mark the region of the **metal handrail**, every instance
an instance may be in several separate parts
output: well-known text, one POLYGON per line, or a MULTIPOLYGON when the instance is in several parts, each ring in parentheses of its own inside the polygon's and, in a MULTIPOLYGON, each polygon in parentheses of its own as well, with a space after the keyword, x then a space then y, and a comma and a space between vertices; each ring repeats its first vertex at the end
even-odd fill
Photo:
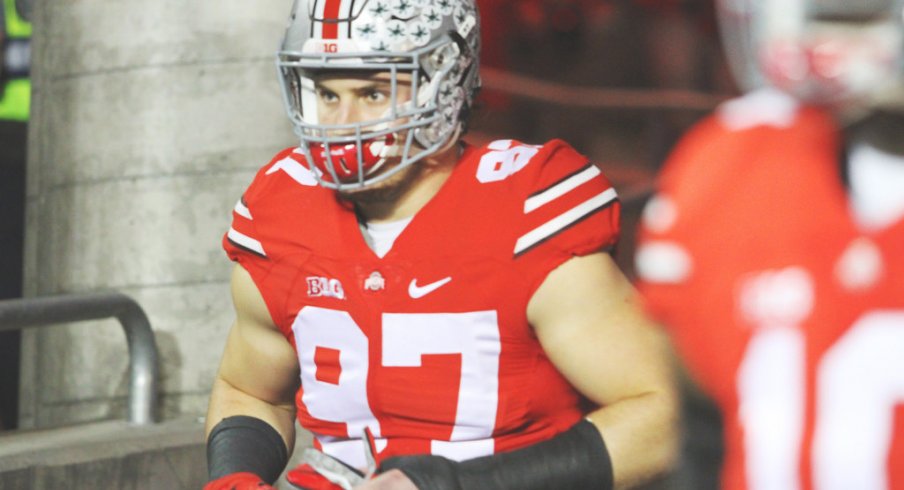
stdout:
POLYGON ((154 335, 146 314, 136 301, 122 293, 100 293, 96 294, 76 294, 5 300, 0 300, 0 331, 20 330, 25 328, 51 326, 57 324, 111 318, 116 318, 124 330, 128 344, 130 373, 128 421, 136 425, 147 425, 155 422, 154 410, 157 402, 158 370, 158 354, 154 335))

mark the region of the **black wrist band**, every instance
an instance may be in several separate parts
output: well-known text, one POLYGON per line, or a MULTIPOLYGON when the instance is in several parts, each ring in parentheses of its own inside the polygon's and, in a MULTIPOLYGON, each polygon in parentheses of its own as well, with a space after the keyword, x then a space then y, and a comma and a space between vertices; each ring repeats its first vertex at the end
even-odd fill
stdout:
POLYGON ((272 426, 260 419, 248 416, 233 416, 224 419, 213 427, 207 441, 207 455, 209 482, 233 473, 248 472, 258 475, 263 480, 271 484, 280 476, 288 461, 287 448, 281 436, 272 426))
POLYGON ((396 468, 406 474, 420 490, 542 490, 546 489, 567 490, 612 490, 614 486, 612 466, 608 450, 596 427, 585 419, 567 431, 548 440, 515 451, 478 458, 458 463, 438 456, 425 455, 390 458, 379 467, 381 472, 396 468))

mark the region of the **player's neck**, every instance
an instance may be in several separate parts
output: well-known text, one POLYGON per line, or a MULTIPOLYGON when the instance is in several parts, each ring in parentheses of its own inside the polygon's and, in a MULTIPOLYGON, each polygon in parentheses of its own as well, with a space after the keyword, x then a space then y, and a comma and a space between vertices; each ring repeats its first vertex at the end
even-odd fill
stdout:
POLYGON ((412 168, 410 177, 399 183, 397 192, 378 193, 367 199, 354 199, 357 211, 364 221, 373 223, 390 222, 412 217, 432 199, 439 191, 452 173, 460 155, 460 146, 455 144, 452 148, 424 161, 414 164, 418 168, 412 168))

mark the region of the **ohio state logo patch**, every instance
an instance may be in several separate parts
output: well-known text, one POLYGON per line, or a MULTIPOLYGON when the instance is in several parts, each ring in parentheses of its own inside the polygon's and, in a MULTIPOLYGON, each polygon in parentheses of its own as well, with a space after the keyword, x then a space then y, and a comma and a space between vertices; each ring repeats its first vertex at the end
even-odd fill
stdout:
POLYGON ((310 297, 329 297, 339 299, 345 299, 345 293, 340 281, 337 279, 313 276, 307 277, 308 295, 310 297))

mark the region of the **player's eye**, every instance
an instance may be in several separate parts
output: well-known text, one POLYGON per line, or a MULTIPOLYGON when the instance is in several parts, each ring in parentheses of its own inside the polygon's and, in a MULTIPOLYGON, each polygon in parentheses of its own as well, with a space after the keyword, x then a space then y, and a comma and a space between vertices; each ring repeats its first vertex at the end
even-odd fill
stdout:
POLYGON ((384 103, 389 100, 391 94, 390 94, 389 90, 373 89, 364 92, 364 99, 368 102, 373 104, 377 104, 384 103))
POLYGON ((319 86, 316 90, 317 95, 319 100, 325 103, 333 103, 337 102, 339 98, 337 94, 329 90, 319 86))

